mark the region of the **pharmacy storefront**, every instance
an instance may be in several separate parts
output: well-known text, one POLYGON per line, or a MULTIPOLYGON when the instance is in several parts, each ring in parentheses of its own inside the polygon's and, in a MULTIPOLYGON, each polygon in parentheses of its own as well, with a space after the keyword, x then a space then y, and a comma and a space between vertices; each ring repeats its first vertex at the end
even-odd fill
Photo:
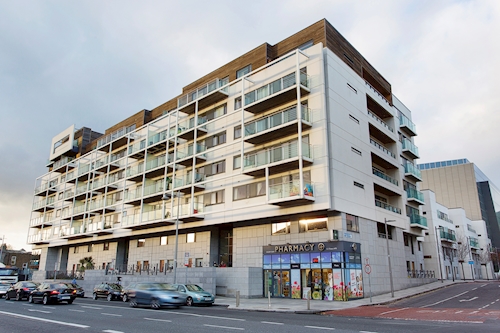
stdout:
POLYGON ((325 242, 275 245, 263 247, 264 296, 301 299, 306 298, 309 292, 312 300, 337 301, 345 301, 359 298, 363 298, 361 247, 359 243, 339 241, 335 242, 325 242))

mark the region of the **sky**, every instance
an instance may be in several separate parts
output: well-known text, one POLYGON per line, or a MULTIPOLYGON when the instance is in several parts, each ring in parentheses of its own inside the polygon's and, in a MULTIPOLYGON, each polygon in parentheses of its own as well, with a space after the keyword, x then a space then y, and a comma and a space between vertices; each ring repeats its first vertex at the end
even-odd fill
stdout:
POLYGON ((453 0, 357 0, 280 0, 142 1, 112 0, 52 1, 0 0, 0 122, 3 128, 0 133, 0 237, 16 249, 31 249, 26 243, 36 178, 45 173, 52 138, 73 124, 78 128, 85 126, 101 132, 142 109, 152 109, 180 94, 183 87, 265 42, 273 45, 325 17, 391 84, 393 93, 410 109, 418 134, 414 139, 420 153, 419 163, 465 158, 474 163, 500 188, 500 128, 500 93, 496 89, 500 71, 500 0, 465 1, 453 0))

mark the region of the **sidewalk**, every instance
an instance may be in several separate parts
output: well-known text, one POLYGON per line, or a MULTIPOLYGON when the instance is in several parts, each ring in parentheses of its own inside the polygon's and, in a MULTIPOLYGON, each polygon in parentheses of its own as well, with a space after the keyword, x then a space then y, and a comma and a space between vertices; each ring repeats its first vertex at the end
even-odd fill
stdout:
POLYGON ((236 298, 222 297, 217 296, 214 305, 225 306, 231 309, 239 310, 256 311, 284 312, 305 313, 316 313, 326 311, 346 309, 367 305, 380 305, 392 302, 452 285, 458 283, 463 283, 464 281, 456 281, 444 280, 443 282, 439 281, 420 286, 397 291, 394 292, 394 298, 391 297, 391 293, 372 296, 372 303, 368 294, 362 299, 344 302, 338 301, 325 301, 311 300, 309 310, 307 307, 307 300, 275 298, 271 298, 270 301, 266 298, 260 298, 248 299, 240 298, 240 304, 236 308, 236 298))

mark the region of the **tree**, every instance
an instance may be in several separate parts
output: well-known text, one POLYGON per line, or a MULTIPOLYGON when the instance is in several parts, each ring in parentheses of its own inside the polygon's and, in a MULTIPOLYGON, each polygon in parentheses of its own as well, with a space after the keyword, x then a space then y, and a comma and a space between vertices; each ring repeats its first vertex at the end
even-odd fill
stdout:
POLYGON ((492 253, 488 250, 490 249, 483 249, 479 256, 480 263, 485 266, 486 276, 487 274, 487 280, 489 280, 488 273, 488 265, 492 260, 492 253))
POLYGON ((469 259, 469 249, 468 240, 467 238, 463 236, 459 236, 458 238, 457 236, 457 257, 459 262, 460 262, 462 269, 462 275, 464 280, 465 280, 465 276, 464 269, 463 265, 464 261, 469 259))
POLYGON ((91 257, 85 257, 81 259, 79 261, 81 265, 80 267, 80 271, 84 271, 87 269, 94 269, 95 264, 93 258, 91 257))

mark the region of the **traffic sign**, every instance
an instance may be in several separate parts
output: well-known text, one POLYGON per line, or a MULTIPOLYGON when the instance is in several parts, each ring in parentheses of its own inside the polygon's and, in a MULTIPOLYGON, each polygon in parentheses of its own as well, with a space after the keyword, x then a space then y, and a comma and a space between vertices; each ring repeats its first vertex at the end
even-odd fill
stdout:
POLYGON ((368 264, 366 264, 364 268, 365 272, 365 273, 369 275, 371 272, 371 266, 368 264))

